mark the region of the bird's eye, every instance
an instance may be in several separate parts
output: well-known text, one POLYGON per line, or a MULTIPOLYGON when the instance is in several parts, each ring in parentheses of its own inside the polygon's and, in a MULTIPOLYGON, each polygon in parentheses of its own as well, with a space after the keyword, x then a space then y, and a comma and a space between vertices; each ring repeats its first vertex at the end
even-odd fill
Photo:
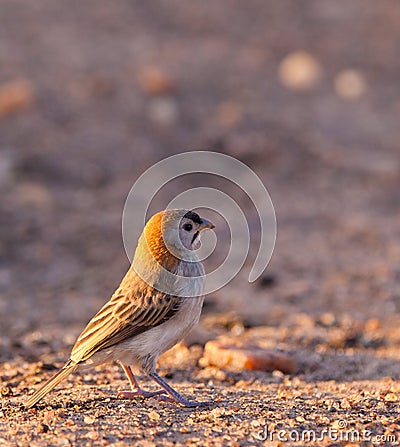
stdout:
POLYGON ((192 230, 193 226, 191 225, 193 224, 187 223, 183 225, 183 229, 186 231, 188 231, 188 232, 192 230))

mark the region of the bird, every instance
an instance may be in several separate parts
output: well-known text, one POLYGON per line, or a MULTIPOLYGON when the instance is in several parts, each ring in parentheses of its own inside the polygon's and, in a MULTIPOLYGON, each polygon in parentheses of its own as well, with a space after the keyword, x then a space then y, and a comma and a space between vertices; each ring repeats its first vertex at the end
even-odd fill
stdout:
POLYGON ((129 399, 139 397, 145 398, 156 396, 162 400, 171 400, 188 407, 193 407, 210 403, 186 399, 160 376, 156 371, 157 358, 184 338, 191 329, 199 320, 204 300, 205 270, 196 253, 200 243, 200 234, 203 230, 216 228, 211 222, 199 216, 195 211, 183 209, 168 209, 157 213, 149 219, 139 239, 133 260, 119 286, 109 300, 88 323, 75 342, 68 360, 60 370, 52 377, 24 403, 25 410, 33 407, 48 393, 73 372, 106 363, 119 362, 129 381, 131 391, 120 391, 117 397, 129 399), (162 389, 155 391, 146 391, 140 385, 135 375, 138 370, 157 383, 162 389))

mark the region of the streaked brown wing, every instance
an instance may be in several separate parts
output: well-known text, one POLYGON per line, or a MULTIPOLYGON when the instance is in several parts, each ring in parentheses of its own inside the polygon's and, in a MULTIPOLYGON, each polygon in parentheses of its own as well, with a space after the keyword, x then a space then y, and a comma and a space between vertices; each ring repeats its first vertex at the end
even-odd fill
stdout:
POLYGON ((161 324, 171 318, 179 309, 182 298, 167 295, 153 290, 152 296, 145 294, 141 297, 130 298, 129 295, 124 295, 123 290, 113 296, 90 321, 78 338, 71 352, 71 359, 76 362, 82 362, 87 360, 94 354, 102 349, 110 347, 116 344, 146 331, 161 324))

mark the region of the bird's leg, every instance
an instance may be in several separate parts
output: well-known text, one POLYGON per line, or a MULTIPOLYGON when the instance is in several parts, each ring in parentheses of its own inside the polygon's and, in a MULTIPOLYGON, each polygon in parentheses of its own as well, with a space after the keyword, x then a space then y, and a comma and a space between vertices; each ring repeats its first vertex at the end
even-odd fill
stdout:
POLYGON ((132 372, 131 367, 121 364, 124 371, 129 380, 132 391, 129 392, 121 391, 118 392, 117 397, 128 399, 133 398, 140 397, 147 398, 160 395, 167 393, 163 390, 161 390, 152 392, 143 390, 140 386, 138 382, 132 372))
POLYGON ((180 403, 185 406, 190 407, 202 406, 211 404, 211 402, 204 402, 190 401, 186 399, 173 388, 160 376, 155 372, 153 372, 148 375, 165 390, 174 401, 180 403))

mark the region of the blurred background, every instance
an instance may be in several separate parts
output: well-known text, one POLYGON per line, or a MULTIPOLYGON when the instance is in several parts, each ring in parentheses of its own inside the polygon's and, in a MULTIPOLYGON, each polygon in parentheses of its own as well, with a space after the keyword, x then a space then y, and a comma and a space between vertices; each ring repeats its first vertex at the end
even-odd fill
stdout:
MULTIPOLYGON (((213 150, 234 156, 254 169, 268 188, 278 216, 278 238, 274 256, 264 276, 256 284, 248 284, 244 276, 208 298, 204 317, 216 316, 225 324, 289 326, 294 320, 304 325, 333 324, 338 320, 368 323, 373 330, 381 325, 398 327, 400 302, 400 246, 399 242, 400 138, 400 3, 382 0, 297 0, 163 1, 93 0, 68 2, 3 0, 0 5, 0 329, 4 357, 10 355, 9 347, 22 336, 39 330, 48 335, 68 334, 67 345, 97 309, 108 299, 129 266, 122 244, 121 217, 126 196, 137 177, 152 164, 169 155, 190 150, 213 150)), ((166 198, 197 182, 188 177, 155 200, 154 209, 164 209, 166 198)), ((257 217, 249 213, 250 226, 257 217)))

